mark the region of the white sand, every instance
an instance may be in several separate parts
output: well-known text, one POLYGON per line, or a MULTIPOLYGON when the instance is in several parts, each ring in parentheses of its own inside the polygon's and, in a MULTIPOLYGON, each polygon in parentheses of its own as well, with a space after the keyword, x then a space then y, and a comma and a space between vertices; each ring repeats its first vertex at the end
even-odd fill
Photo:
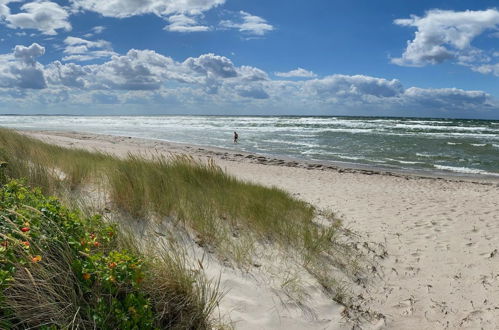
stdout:
MULTIPOLYGON (((382 276, 366 294, 373 300, 370 307, 386 315, 386 327, 392 329, 499 329, 499 217, 499 183, 495 181, 474 182, 400 175, 396 176, 377 174, 367 175, 360 172, 341 172, 328 168, 307 169, 307 164, 300 164, 296 167, 271 165, 270 163, 287 163, 279 160, 246 158, 246 154, 147 140, 74 133, 31 132, 26 134, 58 145, 100 150, 123 156, 130 152, 187 152, 199 157, 211 157, 230 173, 242 179, 284 189, 318 207, 331 209, 342 217, 344 224, 358 232, 368 241, 386 244, 388 255, 378 270, 382 276)), ((344 327, 340 321, 341 306, 327 301, 317 292, 309 307, 315 311, 315 318, 284 308, 279 300, 264 288, 256 287, 258 279, 245 277, 233 270, 224 283, 230 290, 223 302, 225 310, 232 309, 231 318, 240 329, 332 329, 344 327)))

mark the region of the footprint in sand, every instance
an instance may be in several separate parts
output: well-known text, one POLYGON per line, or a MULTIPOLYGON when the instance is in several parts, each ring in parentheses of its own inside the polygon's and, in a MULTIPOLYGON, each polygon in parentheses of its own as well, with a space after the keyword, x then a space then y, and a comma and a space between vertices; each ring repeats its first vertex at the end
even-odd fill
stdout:
POLYGON ((414 297, 411 296, 411 297, 405 300, 404 300, 393 306, 394 307, 398 309, 399 309, 401 315, 406 316, 414 314, 415 306, 416 301, 415 301, 414 297))

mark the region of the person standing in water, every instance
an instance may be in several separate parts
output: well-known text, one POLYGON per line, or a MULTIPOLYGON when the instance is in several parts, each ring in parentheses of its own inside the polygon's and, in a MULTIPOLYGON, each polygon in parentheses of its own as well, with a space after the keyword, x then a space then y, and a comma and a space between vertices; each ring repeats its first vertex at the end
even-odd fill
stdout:
POLYGON ((234 131, 234 144, 237 144, 238 142, 238 135, 236 131, 234 131))

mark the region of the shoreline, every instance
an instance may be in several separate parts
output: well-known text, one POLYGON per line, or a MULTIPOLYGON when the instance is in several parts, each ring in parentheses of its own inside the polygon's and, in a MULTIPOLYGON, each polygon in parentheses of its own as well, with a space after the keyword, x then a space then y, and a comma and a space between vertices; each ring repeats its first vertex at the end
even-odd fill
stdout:
POLYGON ((203 157, 217 157, 223 160, 232 161, 245 161, 257 164, 302 168, 310 170, 319 170, 334 171, 340 173, 358 173, 366 175, 380 175, 406 178, 409 179, 427 179, 462 182, 471 182, 477 184, 492 185, 496 184, 499 185, 499 173, 497 176, 491 175, 456 173, 458 172, 429 171, 413 169, 399 169, 344 162, 310 160, 278 155, 273 155, 262 153, 253 153, 233 149, 177 142, 169 141, 161 139, 136 137, 121 135, 101 134, 89 132, 45 130, 15 129, 21 133, 25 133, 44 134, 62 136, 70 138, 85 135, 101 137, 105 139, 121 138, 142 141, 151 141, 158 142, 169 148, 174 148, 177 153, 196 153, 203 157))

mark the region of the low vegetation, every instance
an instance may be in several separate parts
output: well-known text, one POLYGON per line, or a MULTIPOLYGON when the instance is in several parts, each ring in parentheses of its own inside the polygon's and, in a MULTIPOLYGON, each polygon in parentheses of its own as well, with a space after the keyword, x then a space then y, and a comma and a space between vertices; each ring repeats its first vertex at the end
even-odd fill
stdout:
MULTIPOLYGON (((332 278, 334 272, 352 278, 359 277, 358 254, 346 240, 340 222, 331 215, 320 214, 310 205, 277 188, 269 188, 241 181, 227 174, 212 162, 204 163, 187 156, 145 157, 130 154, 125 159, 102 153, 60 147, 39 141, 6 129, 0 129, 1 180, 23 178, 28 186, 40 188, 32 193, 45 203, 40 193, 56 195, 68 203, 79 199, 81 190, 90 188, 101 191, 113 208, 130 217, 160 223, 168 222, 170 227, 182 232, 206 250, 215 252, 224 262, 246 269, 254 265, 255 250, 268 251, 277 248, 307 269, 333 298, 342 301, 345 290, 343 282, 332 278)), ((58 219, 51 219, 44 206, 22 203, 15 207, 5 206, 3 215, 12 220, 11 231, 2 233, 15 240, 14 248, 1 252, 23 257, 17 261, 11 260, 12 268, 5 269, 3 284, 5 288, 2 298, 11 308, 2 310, 2 317, 10 322, 29 322, 34 315, 62 310, 54 319, 61 324, 114 324, 118 328, 133 327, 137 322, 163 326, 200 329, 208 327, 210 313, 219 296, 209 284, 189 271, 184 256, 177 259, 168 253, 146 259, 155 260, 147 263, 139 246, 123 249, 123 240, 112 236, 106 236, 106 232, 118 233, 96 218, 84 219, 65 209, 54 201, 67 217, 77 224, 79 230, 63 229, 58 219), (40 221, 50 219, 50 228, 29 231, 37 238, 30 237, 30 250, 22 247, 26 234, 18 231, 23 225, 23 213, 18 219, 10 210, 19 209, 40 221), (47 296, 42 295, 39 305, 28 310, 21 292, 24 286, 32 286, 30 295, 38 295, 38 281, 43 282, 47 296), (51 273, 61 274, 64 269, 69 282, 60 282, 75 289, 70 295, 57 284, 61 279, 51 273), (53 295, 64 295, 63 304, 59 306, 52 304, 53 295), (48 231, 62 235, 71 235, 63 238, 47 236, 48 231), (110 305, 122 312, 109 316, 110 305), (74 304, 82 299, 84 305, 74 304), (134 312, 141 317, 134 320, 134 312)), ((27 189, 14 182, 5 189, 27 189)), ((287 289, 296 286, 287 284, 287 289)), ((52 320, 51 316, 42 319, 52 320)))
MULTIPOLYGON (((289 247, 314 255, 329 250, 337 228, 336 224, 329 226, 320 226, 314 223, 315 209, 310 205, 294 198, 282 190, 243 182, 227 174, 212 162, 204 164, 187 156, 180 156, 167 158, 159 156, 149 159, 130 154, 127 158, 121 159, 105 154, 77 149, 68 149, 44 143, 5 129, 0 129, 0 158, 8 163, 6 175, 13 178, 25 178, 30 185, 41 187, 45 193, 64 195, 84 184, 103 185, 115 206, 135 217, 144 218, 151 216, 172 218, 194 232, 200 245, 209 245, 216 249, 227 246, 219 252, 230 253, 237 250, 232 244, 227 247, 228 237, 238 237, 246 232, 251 234, 255 240, 276 242, 285 247, 289 247)), ((246 240, 245 250, 252 250, 251 244, 246 240)))
POLYGON ((209 316, 218 299, 216 294, 206 294, 206 283, 167 255, 157 258, 146 258, 123 237, 117 227, 103 222, 99 216, 84 218, 76 211, 65 208, 57 199, 45 197, 39 189, 31 189, 17 181, 12 181, 0 187, 0 329, 21 328, 41 328, 52 329, 67 328, 132 329, 136 328, 149 329, 157 328, 202 329, 210 328, 209 316))

